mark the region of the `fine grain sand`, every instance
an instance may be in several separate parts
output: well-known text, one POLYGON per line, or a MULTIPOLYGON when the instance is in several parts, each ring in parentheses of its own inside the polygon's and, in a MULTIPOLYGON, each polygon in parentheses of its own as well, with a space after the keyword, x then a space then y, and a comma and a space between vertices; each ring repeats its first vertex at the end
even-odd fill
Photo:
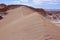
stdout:
MULTIPOLYGON (((19 11, 16 12, 16 11, 13 10, 9 11, 10 14, 9 14, 5 17, 5 19, 2 20, 0 24, 1 25, 1 28, 0 28, 0 40, 60 40, 60 27, 56 26, 55 24, 49 22, 47 19, 44 18, 43 16, 40 15, 38 12, 34 12, 34 11, 26 7, 20 7, 22 11, 19 12, 19 11), (25 11, 22 10, 23 8, 29 9, 29 12, 25 10, 25 11), (23 14, 19 14, 23 12, 23 14), (30 13, 28 15, 26 13, 30 13), (23 15, 23 16, 20 16, 20 15, 23 15), (15 13, 17 13, 16 15, 15 13), (13 14, 12 13, 13 13, 13 14), (24 15, 23 14, 24 14, 24 15), (26 14, 26 15, 25 15, 26 14)), ((19 8, 16 9, 15 10, 21 10, 19 8)))

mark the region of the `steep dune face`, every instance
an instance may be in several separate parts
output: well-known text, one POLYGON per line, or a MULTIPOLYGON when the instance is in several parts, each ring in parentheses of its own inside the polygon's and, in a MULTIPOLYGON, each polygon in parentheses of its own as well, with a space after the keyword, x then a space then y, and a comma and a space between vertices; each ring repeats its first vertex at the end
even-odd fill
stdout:
POLYGON ((5 28, 1 28, 0 31, 0 40, 60 40, 60 28, 56 26, 48 21, 43 17, 36 12, 37 13, 33 13, 24 17, 20 18, 17 19, 13 21, 8 24, 3 26, 5 28))
POLYGON ((21 7, 11 10, 7 11, 8 15, 4 17, 5 18, 1 20, 0 23, 0 27, 2 27, 2 26, 7 24, 15 20, 25 16, 30 14, 34 12, 35 12, 35 11, 25 6, 21 6, 21 7))

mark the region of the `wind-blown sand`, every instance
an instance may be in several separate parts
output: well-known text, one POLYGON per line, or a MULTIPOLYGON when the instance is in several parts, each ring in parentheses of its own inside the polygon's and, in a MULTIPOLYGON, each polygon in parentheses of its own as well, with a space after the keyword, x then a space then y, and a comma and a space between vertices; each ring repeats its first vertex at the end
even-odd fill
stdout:
MULTIPOLYGON (((2 20, 0 24, 1 24, 2 24, 2 22, 5 23, 7 22, 7 24, 3 24, 3 25, 4 26, 0 25, 3 27, 1 28, 0 29, 0 40, 60 40, 60 27, 57 27, 55 24, 51 23, 37 12, 33 12, 31 9, 32 12, 31 13, 29 12, 29 15, 24 16, 24 17, 18 15, 19 13, 18 11, 18 14, 14 14, 16 12, 14 11, 15 12, 11 11, 13 12, 8 12, 10 13, 14 12, 13 13, 13 15, 9 14, 7 16, 5 17, 7 18, 2 20), (8 16, 9 15, 11 16, 8 16), (16 17, 15 18, 15 16, 16 16, 16 17), (10 19, 10 17, 11 17, 11 18, 10 19), (14 19, 13 20, 13 18, 14 18, 14 19), (10 20, 11 20, 11 21, 10 22, 10 20), (8 24, 8 22, 9 22, 9 23, 8 24)), ((24 11, 23 11, 25 13, 29 11, 24 11)), ((30 9, 28 10, 30 11, 30 9)))

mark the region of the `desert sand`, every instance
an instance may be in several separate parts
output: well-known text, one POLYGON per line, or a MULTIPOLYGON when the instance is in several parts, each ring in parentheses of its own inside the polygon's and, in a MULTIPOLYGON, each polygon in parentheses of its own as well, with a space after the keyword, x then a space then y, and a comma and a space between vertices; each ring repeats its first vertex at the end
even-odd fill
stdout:
POLYGON ((7 11, 8 15, 4 17, 4 19, 0 21, 0 25, 1 27, 13 21, 22 17, 26 17, 25 16, 30 14, 34 12, 35 12, 35 11, 27 7, 23 6, 20 7, 12 10, 7 11))
POLYGON ((56 26, 56 25, 50 22, 45 18, 37 12, 36 12, 33 10, 32 10, 29 8, 23 6, 21 7, 20 7, 16 9, 8 11, 9 13, 4 19, 0 21, 1 22, 0 25, 1 25, 0 32, 0 40, 60 40, 60 27, 56 26), (21 10, 21 11, 20 12, 20 10, 21 10))

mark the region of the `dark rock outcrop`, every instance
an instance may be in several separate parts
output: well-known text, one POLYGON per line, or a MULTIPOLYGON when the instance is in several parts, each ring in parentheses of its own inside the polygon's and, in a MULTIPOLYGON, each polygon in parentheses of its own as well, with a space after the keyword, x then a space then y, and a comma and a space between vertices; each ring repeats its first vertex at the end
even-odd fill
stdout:
POLYGON ((41 15, 46 16, 46 14, 47 14, 45 10, 41 8, 37 8, 36 11, 40 13, 41 15))

